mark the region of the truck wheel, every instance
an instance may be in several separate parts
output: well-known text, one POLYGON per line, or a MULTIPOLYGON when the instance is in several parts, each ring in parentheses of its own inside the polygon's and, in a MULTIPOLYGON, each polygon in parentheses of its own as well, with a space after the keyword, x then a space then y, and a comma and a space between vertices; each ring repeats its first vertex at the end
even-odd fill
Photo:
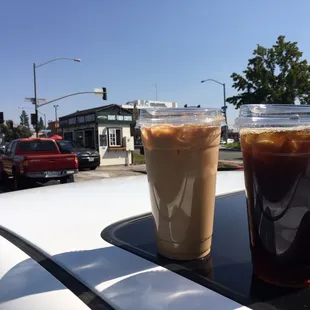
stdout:
POLYGON ((0 184, 5 185, 7 184, 8 180, 7 176, 3 171, 1 172, 0 173, 0 184))
POLYGON ((70 183, 74 182, 74 177, 75 176, 72 175, 68 176, 64 178, 60 179, 60 184, 63 184, 70 183))
POLYGON ((14 191, 23 189, 25 184, 24 180, 14 172, 13 173, 13 189, 14 191))

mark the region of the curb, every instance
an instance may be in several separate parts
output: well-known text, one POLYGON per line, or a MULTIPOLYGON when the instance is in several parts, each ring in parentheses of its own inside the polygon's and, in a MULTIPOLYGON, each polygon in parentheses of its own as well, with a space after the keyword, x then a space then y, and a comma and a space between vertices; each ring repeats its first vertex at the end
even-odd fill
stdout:
MULTIPOLYGON (((217 171, 243 171, 243 166, 238 166, 236 167, 232 167, 222 168, 218 168, 217 171)), ((146 171, 132 170, 132 171, 136 173, 147 174, 147 172, 146 171)))
POLYGON ((220 148, 220 151, 230 151, 241 152, 241 149, 237 148, 220 148))

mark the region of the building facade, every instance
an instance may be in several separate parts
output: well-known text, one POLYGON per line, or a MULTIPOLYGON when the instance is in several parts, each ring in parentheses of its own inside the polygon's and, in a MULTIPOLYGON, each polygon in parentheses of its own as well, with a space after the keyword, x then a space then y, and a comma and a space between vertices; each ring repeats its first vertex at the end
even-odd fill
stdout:
POLYGON ((48 128, 51 132, 51 135, 54 135, 59 134, 60 130, 59 131, 60 126, 59 128, 59 122, 58 120, 56 121, 51 121, 48 123, 48 127, 47 130, 48 128))
POLYGON ((115 104, 100 107, 76 112, 59 118, 60 135, 62 135, 63 139, 73 141, 87 148, 95 149, 100 153, 101 163, 102 166, 113 165, 128 165, 132 164, 132 152, 134 149, 133 137, 131 137, 131 126, 133 123, 133 118, 131 112, 115 104))
POLYGON ((154 108, 177 108, 178 105, 177 102, 158 101, 150 100, 135 100, 127 102, 125 105, 122 105, 122 108, 127 109, 133 109, 136 104, 137 109, 154 108))

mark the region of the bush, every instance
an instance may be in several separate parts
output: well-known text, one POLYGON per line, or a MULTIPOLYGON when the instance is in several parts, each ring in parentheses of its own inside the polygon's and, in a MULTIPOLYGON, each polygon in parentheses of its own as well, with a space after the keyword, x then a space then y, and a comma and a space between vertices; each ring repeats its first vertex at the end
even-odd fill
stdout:
POLYGON ((240 143, 241 142, 233 142, 235 143, 230 143, 223 146, 230 148, 236 148, 240 149, 241 148, 240 143))
POLYGON ((138 165, 145 164, 145 160, 144 155, 136 153, 135 151, 133 154, 133 163, 134 165, 138 165))

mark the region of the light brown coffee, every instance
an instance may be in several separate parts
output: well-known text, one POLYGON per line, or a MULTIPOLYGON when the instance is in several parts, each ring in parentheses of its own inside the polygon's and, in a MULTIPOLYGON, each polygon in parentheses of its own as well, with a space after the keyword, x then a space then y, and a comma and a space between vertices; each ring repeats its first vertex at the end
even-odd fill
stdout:
POLYGON ((205 124, 197 125, 192 124, 176 126, 177 125, 155 125, 140 128, 144 146, 153 217, 155 221, 158 252, 162 255, 171 259, 188 260, 204 257, 210 252, 213 227, 216 179, 221 128, 217 126, 209 126, 205 124))

